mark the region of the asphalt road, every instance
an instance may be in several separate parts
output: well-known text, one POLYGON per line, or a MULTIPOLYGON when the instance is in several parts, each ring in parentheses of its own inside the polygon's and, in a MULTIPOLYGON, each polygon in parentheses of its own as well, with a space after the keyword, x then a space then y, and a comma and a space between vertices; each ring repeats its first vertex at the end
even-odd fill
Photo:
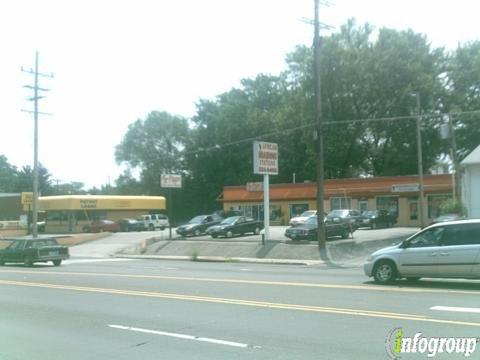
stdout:
MULTIPOLYGON (((461 281, 421 280, 416 283, 400 282, 390 286, 376 286, 365 277, 360 268, 337 269, 339 268, 231 263, 208 263, 73 257, 60 267, 39 264, 31 268, 14 265, 0 267, 0 360, 109 359, 384 359, 388 359, 386 341, 395 329, 401 328, 405 336, 412 337, 419 332, 428 337, 480 337, 480 283, 476 281, 461 281), (452 309, 434 310, 439 306, 456 308, 452 309)), ((403 359, 428 357, 417 353, 401 355, 403 359)), ((480 349, 476 349, 470 358, 480 358, 480 349)), ((444 350, 439 358, 451 358, 444 350)))

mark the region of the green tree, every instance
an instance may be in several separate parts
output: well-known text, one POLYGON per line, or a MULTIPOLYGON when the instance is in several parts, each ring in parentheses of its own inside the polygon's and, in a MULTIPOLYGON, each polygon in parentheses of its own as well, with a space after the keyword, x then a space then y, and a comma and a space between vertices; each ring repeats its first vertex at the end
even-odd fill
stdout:
POLYGON ((16 191, 15 186, 17 170, 15 166, 11 165, 8 160, 4 155, 0 155, 0 192, 12 192, 16 191))
MULTIPOLYGON (((17 172, 15 181, 14 192, 33 192, 33 183, 34 173, 33 169, 29 166, 23 166, 21 170, 17 172)), ((46 168, 39 164, 38 173, 38 190, 40 196, 49 196, 54 194, 54 188, 52 185, 51 175, 46 168)))
POLYGON ((115 156, 118 163, 122 163, 127 165, 128 169, 139 169, 141 182, 146 192, 153 195, 161 192, 160 187, 160 175, 166 173, 180 173, 184 171, 184 165, 183 152, 188 134, 188 127, 187 120, 181 117, 171 115, 165 112, 152 111, 144 121, 140 119, 130 125, 127 132, 121 142, 116 148, 115 156))
POLYGON ((480 144, 480 114, 477 112, 480 108, 480 41, 476 41, 459 46, 449 57, 447 77, 448 98, 445 100, 448 110, 455 112, 465 113, 453 116, 458 155, 462 158, 466 156, 480 144), (476 113, 472 113, 472 111, 477 111, 476 113))

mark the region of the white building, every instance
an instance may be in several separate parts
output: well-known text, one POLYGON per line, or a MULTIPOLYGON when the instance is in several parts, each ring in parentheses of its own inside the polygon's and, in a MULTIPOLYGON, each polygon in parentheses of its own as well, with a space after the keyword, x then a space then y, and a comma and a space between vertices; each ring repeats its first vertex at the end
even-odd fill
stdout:
POLYGON ((480 144, 476 149, 469 154, 461 163, 463 171, 462 178, 462 199, 467 211, 468 216, 471 218, 480 218, 480 144))

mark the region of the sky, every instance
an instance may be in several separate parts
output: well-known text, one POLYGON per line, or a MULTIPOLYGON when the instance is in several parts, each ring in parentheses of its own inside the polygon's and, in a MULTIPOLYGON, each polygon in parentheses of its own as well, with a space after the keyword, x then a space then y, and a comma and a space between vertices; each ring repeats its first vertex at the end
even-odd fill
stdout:
MULTIPOLYGON (((39 103, 40 111, 52 114, 39 116, 39 160, 50 172, 54 181, 60 183, 75 181, 83 182, 86 188, 114 183, 124 168, 115 162, 114 152, 131 123, 144 118, 153 110, 164 111, 188 118, 194 116, 199 99, 214 99, 218 95, 240 85, 240 80, 263 73, 276 75, 285 69, 285 56, 298 45, 312 45, 313 28, 306 20, 313 18, 313 0, 115 0, 17 0, 0 2, 1 53, 0 58, 0 155, 5 155, 10 163, 18 167, 33 166, 33 115, 20 110, 33 110, 33 102, 25 100, 33 95, 24 85, 33 85, 33 76, 20 71, 34 69, 35 51, 39 52, 39 72, 53 74, 53 78, 40 78, 40 87, 51 89, 39 103)), ((327 0, 320 7, 320 20, 333 30, 322 30, 322 35, 337 31, 351 17, 361 24, 368 22, 377 28, 386 27, 402 30, 410 28, 426 35, 432 46, 453 50, 460 44, 480 39, 478 32, 478 18, 480 3, 476 0, 327 0)))

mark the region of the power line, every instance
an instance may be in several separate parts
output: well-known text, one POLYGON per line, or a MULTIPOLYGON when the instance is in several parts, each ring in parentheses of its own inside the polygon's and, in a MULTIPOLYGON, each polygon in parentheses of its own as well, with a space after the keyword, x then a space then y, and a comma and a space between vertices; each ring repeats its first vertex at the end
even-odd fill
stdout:
MULTIPOLYGON (((294 132, 308 128, 312 128, 317 126, 316 122, 310 123, 294 127, 267 133, 226 143, 211 146, 204 148, 202 147, 197 150, 184 153, 184 155, 190 155, 215 150, 219 150, 227 147, 272 137, 281 135, 285 135, 294 132)), ((418 116, 416 115, 411 115, 409 116, 402 116, 378 118, 362 119, 356 119, 332 121, 323 121, 324 126, 331 125, 336 125, 357 123, 389 121, 412 120, 416 120, 418 116)), ((447 116, 475 115, 480 114, 480 110, 473 110, 471 111, 456 112, 446 113, 422 114, 422 119, 433 118, 437 118, 447 116)), ((474 120, 480 120, 480 118, 478 118, 474 120)))

